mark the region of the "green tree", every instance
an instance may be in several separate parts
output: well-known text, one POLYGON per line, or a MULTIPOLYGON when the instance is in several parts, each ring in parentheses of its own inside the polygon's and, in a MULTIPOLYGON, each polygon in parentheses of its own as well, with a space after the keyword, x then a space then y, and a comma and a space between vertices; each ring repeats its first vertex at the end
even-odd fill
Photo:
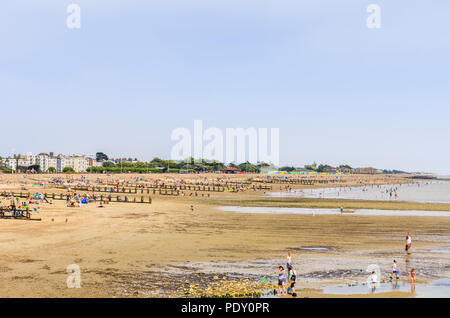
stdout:
POLYGON ((105 153, 101 152, 97 152, 96 155, 96 160, 99 161, 105 161, 109 160, 108 156, 105 153))
POLYGON ((318 172, 324 172, 324 170, 327 166, 328 165, 320 164, 316 170, 318 172))
POLYGON ((11 174, 13 172, 12 169, 11 169, 7 167, 3 167, 1 168, 2 172, 2 173, 9 174, 11 174))
POLYGON ((297 170, 293 167, 291 166, 285 166, 283 167, 282 168, 281 166, 280 171, 284 171, 289 172, 297 170))
POLYGON ((47 172, 51 173, 55 173, 56 172, 56 168, 54 167, 49 167, 47 171, 47 172))
POLYGON ((64 169, 63 167, 63 172, 66 173, 71 173, 75 172, 73 168, 71 167, 65 167, 64 169))
POLYGON ((150 166, 156 168, 160 167, 164 167, 166 166, 164 160, 161 159, 157 157, 156 157, 150 162, 150 166))
POLYGON ((109 168, 110 167, 116 167, 116 166, 113 162, 109 161, 105 161, 107 162, 103 162, 102 166, 105 167, 109 168))
POLYGON ((252 164, 251 163, 247 161, 247 162, 239 164, 238 167, 239 170, 243 172, 260 172, 260 167, 256 165, 252 164))
POLYGON ((214 160, 214 161, 210 163, 211 168, 212 166, 212 171, 219 171, 225 168, 226 167, 224 163, 217 161, 214 160))

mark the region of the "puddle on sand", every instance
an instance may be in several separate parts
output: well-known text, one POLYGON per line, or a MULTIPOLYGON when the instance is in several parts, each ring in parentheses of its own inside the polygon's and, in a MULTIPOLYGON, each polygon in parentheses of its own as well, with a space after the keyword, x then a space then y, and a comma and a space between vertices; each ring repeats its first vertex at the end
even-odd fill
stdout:
MULTIPOLYGON (((252 207, 230 206, 223 206, 218 209, 228 212, 246 213, 265 214, 283 214, 316 215, 342 215, 338 209, 321 209, 299 208, 266 207, 252 207)), ((450 217, 450 211, 430 211, 408 210, 387 210, 365 209, 360 209, 350 213, 343 213, 343 216, 409 216, 422 216, 445 217, 450 217)))
POLYGON ((448 253, 446 254, 450 253, 450 247, 442 247, 444 248, 433 249, 429 250, 429 252, 436 253, 448 253))
POLYGON ((299 247, 295 248, 291 248, 292 250, 309 251, 330 251, 334 250, 332 248, 324 247, 299 247))
POLYGON ((351 286, 341 284, 330 286, 323 288, 323 292, 327 294, 354 295, 359 294, 368 294, 390 292, 410 292, 412 297, 425 298, 450 298, 450 278, 445 278, 436 281, 430 284, 416 284, 415 290, 412 290, 411 283, 406 282, 379 283, 375 290, 372 290, 370 286, 362 283, 358 283, 351 286))
POLYGON ((324 280, 333 279, 341 279, 345 277, 350 277, 367 276, 366 272, 360 269, 333 269, 335 270, 331 270, 315 271, 306 273, 299 275, 297 275, 301 278, 326 279, 324 280))

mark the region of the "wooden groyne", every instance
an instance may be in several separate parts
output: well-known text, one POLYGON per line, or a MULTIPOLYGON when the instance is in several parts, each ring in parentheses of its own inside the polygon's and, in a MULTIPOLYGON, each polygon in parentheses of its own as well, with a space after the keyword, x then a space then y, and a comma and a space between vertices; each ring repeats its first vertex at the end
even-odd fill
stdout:
POLYGON ((343 181, 339 180, 330 180, 302 179, 256 179, 252 181, 256 183, 273 184, 290 184, 309 185, 322 184, 339 183, 343 181))
MULTIPOLYGON (((107 200, 110 202, 136 203, 151 204, 152 202, 151 197, 143 197, 145 196, 137 197, 138 196, 129 197, 125 195, 121 196, 117 195, 102 195, 104 194, 96 195, 89 195, 95 202, 101 202, 107 200)), ((68 201, 74 198, 71 194, 55 193, 43 193, 44 197, 48 200, 63 200, 68 201)), ((0 196, 4 197, 8 197, 12 195, 15 198, 21 198, 30 199, 34 198, 34 194, 27 192, 29 193, 18 192, 20 193, 6 192, 1 192, 0 196)), ((88 200, 88 196, 81 196, 80 199, 87 198, 88 200)))
POLYGON ((125 187, 81 186, 76 186, 72 187, 68 186, 59 186, 55 188, 60 189, 68 190, 69 188, 74 191, 78 191, 110 193, 137 194, 149 194, 153 192, 153 194, 156 194, 158 190, 160 194, 167 194, 167 191, 163 193, 160 190, 172 190, 172 195, 176 190, 177 194, 180 191, 189 191, 212 192, 223 192, 230 191, 236 192, 240 190, 246 189, 255 190, 272 190, 272 186, 260 185, 256 185, 243 188, 239 187, 216 186, 194 185, 149 185, 142 187, 125 187))

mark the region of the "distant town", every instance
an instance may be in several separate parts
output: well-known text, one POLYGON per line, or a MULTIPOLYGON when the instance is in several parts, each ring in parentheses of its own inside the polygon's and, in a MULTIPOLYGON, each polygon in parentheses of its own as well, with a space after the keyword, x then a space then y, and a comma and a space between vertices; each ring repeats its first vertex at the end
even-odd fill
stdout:
POLYGON ((161 172, 181 173, 202 172, 212 172, 235 173, 245 172, 254 173, 266 173, 276 171, 290 173, 319 173, 362 174, 404 174, 408 172, 396 170, 384 170, 370 167, 358 168, 353 168, 348 165, 342 165, 335 167, 328 165, 315 163, 301 167, 286 166, 280 167, 276 167, 267 163, 263 163, 253 164, 248 162, 237 164, 232 163, 226 164, 216 161, 204 159, 194 160, 194 158, 189 158, 185 160, 177 161, 155 158, 149 162, 144 162, 140 161, 136 158, 109 158, 104 152, 98 152, 94 155, 64 155, 60 154, 56 155, 52 152, 35 154, 29 153, 25 155, 18 154, 4 158, 0 158, 0 170, 4 173, 14 173, 18 172, 29 173, 83 173, 87 172, 100 173, 113 172, 111 173, 130 172, 138 173, 161 172))
POLYGON ((74 172, 81 173, 89 171, 89 168, 96 167, 102 167, 105 162, 116 164, 122 161, 132 163, 137 162, 137 159, 126 158, 116 159, 112 158, 110 159, 101 153, 97 153, 97 155, 64 155, 60 154, 56 155, 53 152, 36 154, 28 153, 25 155, 13 155, 12 157, 0 158, 0 169, 4 172, 35 172, 33 173, 54 172, 58 173, 65 172, 74 172))

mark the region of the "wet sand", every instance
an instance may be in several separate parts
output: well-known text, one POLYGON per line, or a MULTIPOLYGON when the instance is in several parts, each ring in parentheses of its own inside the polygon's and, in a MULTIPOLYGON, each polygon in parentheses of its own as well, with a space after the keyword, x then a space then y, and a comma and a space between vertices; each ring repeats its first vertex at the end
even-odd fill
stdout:
MULTIPOLYGON (((299 279, 298 283, 299 297, 337 297, 333 294, 323 294, 322 287, 354 280, 364 280, 367 266, 374 263, 379 265, 384 275, 389 271, 392 259, 396 257, 401 267, 414 266, 418 272, 418 282, 427 283, 450 275, 449 254, 430 252, 450 246, 450 222, 444 217, 357 216, 350 218, 332 215, 319 216, 230 213, 218 210, 218 202, 229 201, 230 205, 240 202, 244 205, 262 193, 214 193, 214 197, 186 197, 152 196, 153 204, 112 203, 101 209, 92 204, 81 208, 67 208, 64 201, 55 201, 53 205, 41 204, 41 222, 0 219, 0 278, 3 283, 0 287, 0 297, 183 297, 180 291, 188 282, 208 286, 217 275, 236 280, 246 275, 256 280, 266 277, 273 280, 278 266, 284 264, 287 250, 292 250, 299 279), (67 276, 66 266, 77 263, 81 269, 81 289, 68 289, 66 283, 67 276), (404 256, 404 237, 408 230, 413 234, 413 255, 404 256), (327 250, 304 250, 305 247, 321 247, 327 250), (191 215, 189 209, 193 203, 196 215, 191 215)), ((9 189, 17 186, 17 176, 2 176, 2 186, 9 189)), ((412 295, 402 292, 391 292, 384 294, 364 295, 360 297, 408 297, 412 295)))

